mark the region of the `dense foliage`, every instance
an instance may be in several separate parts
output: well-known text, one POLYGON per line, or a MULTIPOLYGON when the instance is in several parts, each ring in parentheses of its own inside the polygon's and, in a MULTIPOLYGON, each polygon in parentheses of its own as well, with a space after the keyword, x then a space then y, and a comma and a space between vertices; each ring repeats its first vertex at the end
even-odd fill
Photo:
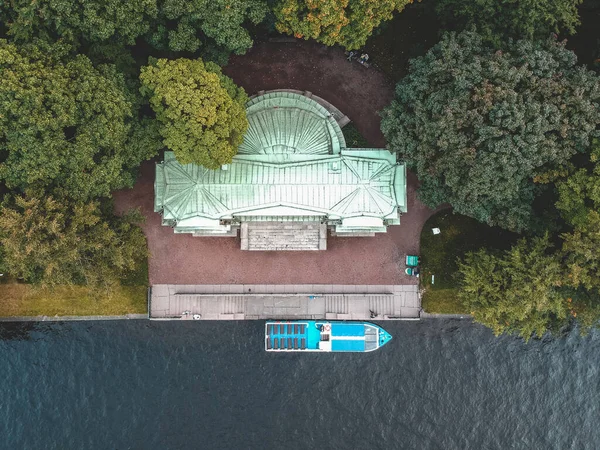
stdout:
POLYGON ((158 148, 159 143, 150 126, 138 119, 138 114, 121 76, 111 67, 94 68, 87 56, 81 55, 65 62, 61 61, 55 47, 29 45, 19 48, 0 39, 0 162, 0 178, 9 189, 41 188, 81 200, 110 195, 111 190, 133 185, 133 171, 144 160, 154 155, 158 148))
POLYGON ((195 0, 183 2, 179 0, 131 0, 127 1, 111 0, 43 0, 32 2, 24 0, 0 3, 0 17, 7 25, 9 35, 18 42, 27 42, 36 37, 53 41, 60 38, 76 45, 80 44, 109 43, 118 46, 135 44, 137 39, 143 39, 157 48, 178 51, 197 51, 205 41, 213 52, 222 49, 230 52, 243 53, 252 45, 252 39, 243 25, 246 21, 256 24, 262 21, 267 11, 266 0, 195 0))
POLYGON ((553 253, 547 237, 535 238, 529 243, 524 240, 519 241, 512 249, 499 256, 483 248, 477 252, 467 254, 465 261, 459 264, 459 271, 463 282, 459 295, 476 321, 490 327, 496 334, 507 333, 516 333, 527 340, 533 336, 541 337, 546 331, 565 321, 571 313, 570 301, 560 291, 564 271, 557 256, 553 253))
POLYGON ((528 243, 521 241, 502 257, 487 249, 468 255, 460 264, 461 291, 460 296, 476 320, 492 328, 496 333, 509 332, 519 333, 527 339, 532 335, 541 336, 545 331, 554 330, 569 324, 572 318, 576 318, 582 331, 586 331, 600 321, 600 212, 600 141, 595 141, 589 160, 581 169, 570 167, 567 175, 562 174, 557 183, 559 198, 557 206, 566 224, 566 230, 553 238, 562 244, 552 250, 546 239, 535 238, 528 243))
POLYGON ((129 272, 135 270, 137 265, 147 254, 145 238, 140 228, 134 224, 140 220, 139 214, 129 214, 121 218, 116 217, 109 211, 103 212, 97 202, 88 202, 59 200, 39 194, 19 196, 6 201, 0 211, 0 243, 5 254, 4 268, 12 275, 26 281, 49 286, 74 284, 103 285, 112 285, 129 272))
MULTIPOLYGON (((154 59, 138 73, 148 54, 165 56, 182 51, 225 64, 230 53, 242 54, 252 45, 251 28, 268 18, 280 32, 350 49, 361 48, 376 27, 406 7, 413 0, 134 0, 123 2, 113 0, 15 0, 0 3, 1 31, 8 41, 0 40, 0 191, 4 197, 0 211, 0 270, 28 282, 49 285, 87 284, 101 287, 125 280, 148 255, 136 212, 116 217, 108 203, 97 199, 110 196, 112 190, 132 185, 140 163, 156 154, 163 144, 174 151, 181 163, 197 163, 213 169, 232 160, 248 126, 244 106, 248 96, 214 64, 192 59, 154 59)), ((547 38, 550 33, 573 33, 579 22, 577 7, 582 0, 439 0, 436 7, 448 27, 475 27, 478 33, 447 34, 427 55, 412 62, 410 74, 397 85, 395 102, 384 112, 382 128, 392 149, 414 169, 421 181, 420 197, 430 207, 449 202, 456 211, 493 225, 519 231, 530 228, 535 219, 532 205, 544 188, 548 194, 556 187, 557 207, 565 226, 553 236, 520 241, 502 255, 486 247, 467 255, 459 265, 460 297, 476 320, 498 332, 516 333, 527 339, 570 323, 574 317, 587 328, 600 319, 600 151, 598 147, 583 164, 571 156, 584 156, 598 132, 600 93, 598 77, 576 65, 575 57, 563 45, 547 38)), ((439 261, 448 273, 435 269, 439 285, 456 273, 455 266, 439 261)), ((479 247, 472 234, 468 244, 458 246, 462 252, 479 247)))
POLYGON ((588 290, 600 290, 600 141, 596 141, 591 157, 591 163, 589 168, 581 168, 564 180, 558 182, 559 199, 557 206, 572 229, 562 235, 564 242, 563 248, 569 275, 569 281, 576 287, 582 287, 588 290))
POLYGON ((534 182, 535 177, 562 166, 576 153, 586 151, 600 121, 600 87, 597 75, 577 66, 574 54, 555 40, 510 42, 503 51, 493 51, 474 31, 457 34, 449 33, 423 57, 412 60, 409 75, 397 84, 395 101, 383 112, 382 128, 391 149, 415 171, 421 182, 420 197, 431 208, 443 203, 450 203, 456 211, 486 223, 518 231, 530 227, 532 222, 532 205, 538 188, 534 182))
POLYGON ((173 60, 161 59, 141 69, 142 92, 149 97, 151 105, 161 126, 160 131, 164 139, 165 146, 173 151, 178 161, 184 164, 193 163, 214 169, 230 162, 243 140, 243 136, 248 126, 245 110, 245 104, 248 98, 244 90, 236 86, 229 78, 222 74, 219 67, 213 63, 204 63, 200 60, 181 59, 173 60))
POLYGON ((394 12, 403 10, 406 5, 412 3, 412 0, 382 0, 376 1, 366 0, 281 0, 276 4, 274 12, 277 20, 276 26, 277 30, 283 33, 291 34, 299 38, 314 39, 327 45, 341 45, 349 49, 357 49, 363 46, 375 28, 383 22, 391 19, 394 12))
POLYGON ((462 28, 476 26, 478 32, 486 39, 496 44, 501 45, 505 44, 508 38, 547 38, 551 32, 573 34, 579 22, 579 16, 577 7, 583 0, 510 0, 506 1, 492 0, 437 0, 436 5, 436 10, 446 25, 462 28))

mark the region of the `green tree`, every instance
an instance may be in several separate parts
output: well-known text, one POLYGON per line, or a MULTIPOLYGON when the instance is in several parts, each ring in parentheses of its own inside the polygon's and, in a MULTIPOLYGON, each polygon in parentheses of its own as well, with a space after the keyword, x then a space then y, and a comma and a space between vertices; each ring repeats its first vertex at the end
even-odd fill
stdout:
POLYGON ((566 256, 566 260, 570 281, 576 287, 581 286, 589 290, 596 289, 600 289, 600 214, 596 208, 595 210, 589 210, 585 221, 581 224, 575 227, 573 231, 562 235, 564 241, 563 246, 563 250, 566 256))
POLYGON ((339 44, 349 49, 357 49, 363 46, 375 28, 383 21, 391 20, 394 12, 402 11, 413 0, 382 0, 376 1, 366 0, 281 0, 274 7, 277 30, 283 33, 291 34, 299 38, 314 39, 327 45, 334 45, 339 44))
POLYGON ((110 285, 116 283, 129 272, 135 270, 137 266, 148 254, 144 235, 137 224, 142 216, 138 213, 130 213, 121 218, 113 216, 110 211, 103 212, 97 202, 60 201, 41 193, 29 194, 5 201, 0 211, 0 245, 5 255, 4 268, 11 275, 29 282, 49 286, 73 284, 110 285))
POLYGON ((60 190, 64 195, 83 200, 109 195, 112 190, 132 185, 135 179, 134 172, 141 162, 156 153, 161 144, 147 121, 140 121, 122 77, 111 66, 104 66, 99 70, 94 68, 87 57, 81 55, 64 63, 47 48, 28 45, 21 48, 0 40, 0 154, 0 179, 11 189, 42 188, 48 190, 60 190))
POLYGON ((114 0, 39 0, 35 2, 23 0, 0 3, 0 17, 7 24, 9 35, 18 42, 29 42, 35 37, 50 40, 62 39, 76 45, 88 43, 94 44, 135 45, 137 38, 143 38, 158 48, 176 51, 196 51, 204 40, 214 44, 228 52, 243 53, 252 46, 252 40, 244 25, 247 21, 258 25, 269 11, 265 0, 130 0, 126 1, 114 0))
POLYGON ((79 43, 83 38, 89 42, 99 42, 113 40, 121 44, 135 44, 136 38, 150 31, 151 20, 157 16, 158 8, 156 0, 130 0, 125 2, 116 0, 84 0, 80 1, 62 0, 39 0, 35 2, 24 0, 13 0, 9 2, 3 2, 0 8, 0 16, 7 25, 9 35, 18 42, 28 42, 37 37, 50 40, 63 39, 72 43, 79 43))
POLYGON ((566 298, 560 290, 562 284, 563 272, 560 261, 555 252, 551 251, 547 236, 543 238, 535 238, 529 243, 522 239, 510 250, 500 255, 494 254, 485 249, 466 255, 465 261, 459 263, 459 272, 461 279, 461 286, 459 296, 476 321, 492 329, 496 335, 504 333, 515 333, 527 340, 533 336, 541 337, 544 333, 567 321, 571 314, 570 299, 566 298))
POLYGON ((215 64, 199 60, 181 59, 173 60, 159 59, 152 64, 142 68, 140 78, 142 82, 142 92, 147 96, 161 126, 160 131, 164 139, 164 144, 175 153, 176 158, 183 164, 192 163, 215 169, 231 161, 241 143, 248 126, 245 110, 245 104, 248 98, 244 90, 236 86, 231 79, 222 74, 219 67, 215 64))
POLYGON ((382 128, 391 149, 415 171, 421 182, 420 198, 430 207, 449 202, 457 212, 486 223, 518 231, 532 226, 532 204, 541 186, 533 181, 551 169, 561 168, 575 153, 586 151, 599 123, 600 85, 596 74, 576 65, 576 56, 554 40, 539 42, 523 40, 510 43, 504 51, 495 51, 486 45, 477 33, 464 32, 459 34, 449 33, 423 57, 412 60, 409 74, 397 84, 395 101, 383 112, 382 128))
POLYGON ((559 195, 557 206, 563 217, 571 228, 569 232, 563 234, 563 250, 570 283, 576 288, 582 287, 588 290, 600 291, 600 140, 595 140, 593 150, 590 155, 590 167, 580 169, 567 178, 562 180, 557 183, 559 195))
POLYGON ((436 4, 437 13, 446 25, 453 25, 460 29, 467 27, 475 26, 485 39, 499 45, 505 42, 509 38, 547 38, 550 32, 574 34, 576 26, 580 24, 577 6, 582 3, 582 0, 510 0, 506 1, 490 0, 439 0, 436 4))

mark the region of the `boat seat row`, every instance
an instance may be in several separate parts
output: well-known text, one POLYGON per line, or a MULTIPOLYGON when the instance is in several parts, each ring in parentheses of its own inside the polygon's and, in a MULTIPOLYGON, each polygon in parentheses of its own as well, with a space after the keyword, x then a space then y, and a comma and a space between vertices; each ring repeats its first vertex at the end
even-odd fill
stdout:
POLYGON ((267 338, 267 350, 273 349, 277 350, 284 349, 291 349, 298 350, 299 346, 302 350, 306 349, 306 338, 272 338, 274 339, 267 338))
POLYGON ((279 334, 296 335, 300 334, 303 335, 306 333, 306 324, 269 324, 267 329, 268 331, 268 335, 275 335, 279 334))

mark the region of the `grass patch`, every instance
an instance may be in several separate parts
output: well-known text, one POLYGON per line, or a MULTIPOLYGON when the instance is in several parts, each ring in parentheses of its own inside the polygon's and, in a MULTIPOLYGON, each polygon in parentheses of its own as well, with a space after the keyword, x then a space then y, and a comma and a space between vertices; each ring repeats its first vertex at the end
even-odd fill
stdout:
POLYGON ((105 315, 147 314, 148 258, 138 261, 136 270, 130 273, 122 279, 120 285, 109 290, 84 286, 59 286, 52 288, 45 288, 20 282, 6 275, 0 280, 0 317, 21 316, 80 316, 105 315))
POLYGON ((450 209, 438 213, 430 218, 425 224, 421 234, 421 272, 420 279, 421 285, 425 290, 423 297, 423 308, 426 312, 433 313, 464 314, 468 313, 458 299, 457 294, 459 285, 457 276, 458 262, 467 253, 483 247, 504 250, 509 249, 516 241, 519 235, 496 227, 490 227, 471 218, 457 214, 453 214, 450 209), (432 234, 432 228, 440 228, 441 233, 437 235, 432 234))
POLYGON ((40 315, 53 316, 57 315, 61 316, 72 315, 78 316, 91 315, 108 315, 145 314, 147 310, 147 286, 120 286, 108 292, 95 290, 85 286, 67 286, 50 289, 37 288, 27 284, 12 283, 0 284, 0 317, 19 316, 36 316, 40 315))
POLYGON ((424 293, 422 300, 422 306, 425 311, 430 313, 445 314, 468 314, 458 296, 458 288, 436 289, 427 288, 424 293))
POLYGON ((349 123, 342 128, 342 131, 348 148, 368 148, 369 146, 367 141, 362 135, 353 123, 349 123))

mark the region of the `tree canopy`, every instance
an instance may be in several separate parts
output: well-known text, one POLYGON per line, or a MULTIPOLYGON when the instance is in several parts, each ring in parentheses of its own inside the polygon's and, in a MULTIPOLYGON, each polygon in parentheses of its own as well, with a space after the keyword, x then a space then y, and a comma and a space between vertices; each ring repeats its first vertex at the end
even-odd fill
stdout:
POLYGON ((575 55, 553 39, 534 42, 526 40, 512 42, 501 52, 486 45, 476 32, 463 32, 459 34, 449 33, 423 57, 412 60, 409 74, 397 84, 394 102, 383 112, 382 128, 391 149, 415 171, 421 182, 419 193, 423 202, 432 207, 449 202, 458 213, 470 216, 488 224, 518 231, 531 227, 533 202, 539 187, 533 179, 548 170, 562 167, 575 153, 586 151, 599 123, 600 84, 596 74, 576 65, 575 55))
POLYGON ((562 235, 564 240, 563 249, 569 274, 569 280, 572 285, 590 290, 600 291, 600 140, 595 140, 593 150, 590 156, 589 168, 581 168, 571 175, 557 183, 559 198, 557 205, 563 217, 572 229, 562 235))
POLYGON ((139 214, 129 214, 121 218, 115 217, 111 211, 102 211, 98 202, 88 202, 61 200, 40 193, 28 194, 5 201, 0 211, 0 244, 5 256, 3 268, 12 275, 29 282, 50 286, 75 284, 108 285, 115 283, 129 272, 136 269, 136 264, 147 255, 145 238, 140 228, 135 224, 140 220, 139 214))
POLYGON ((535 238, 530 242, 521 239, 511 250, 499 255, 484 249, 466 255, 465 261, 459 263, 459 274, 463 283, 458 294, 476 321, 485 325, 492 329, 496 335, 504 333, 515 333, 527 340, 534 336, 540 337, 547 331, 566 321, 572 313, 570 300, 560 292, 564 270, 546 238, 535 238))
POLYGON ((437 0, 436 5, 436 10, 446 25, 454 25, 460 28, 476 27, 478 32, 487 40, 499 45, 504 43, 508 38, 547 38, 551 32, 573 34, 579 22, 579 16, 577 7, 583 0, 511 0, 507 1, 489 0, 437 0))
POLYGON ((151 105, 161 126, 160 130, 166 147, 173 151, 178 161, 183 164, 194 163, 213 169, 230 162, 243 140, 243 136, 248 126, 245 109, 245 104, 248 98, 244 90, 236 86, 229 78, 222 74, 219 67, 213 63, 181 58, 176 60, 160 59, 141 69, 142 92, 149 97, 151 105))
POLYGON ((230 52, 243 53, 252 45, 252 40, 244 26, 245 22, 258 23, 262 21, 268 9, 265 0, 195 0, 183 2, 179 0, 84 0, 80 1, 64 0, 41 0, 32 3, 26 0, 16 0, 0 4, 0 16, 7 25, 10 36, 19 42, 29 42, 35 37, 51 40, 62 39, 77 45, 83 43, 112 43, 118 45, 133 45, 139 37, 158 48, 179 51, 196 51, 206 40, 230 52))
POLYGON ((0 177, 10 189, 43 188, 47 190, 60 190, 64 195, 83 200, 110 195, 112 190, 132 185, 134 180, 132 169, 137 169, 141 161, 149 158, 157 151, 159 143, 151 127, 140 121, 122 77, 111 66, 104 66, 101 70, 94 68, 87 57, 80 55, 64 63, 52 53, 52 47, 41 48, 29 45, 19 48, 0 39, 0 134, 0 177))
POLYGON ((276 25, 277 30, 283 33, 291 34, 299 38, 314 39, 327 45, 341 45, 349 49, 357 49, 363 46, 375 28, 379 26, 382 21, 390 20, 395 12, 401 11, 413 0, 381 0, 377 1, 365 0, 281 0, 275 5, 274 12, 277 20, 276 25))

